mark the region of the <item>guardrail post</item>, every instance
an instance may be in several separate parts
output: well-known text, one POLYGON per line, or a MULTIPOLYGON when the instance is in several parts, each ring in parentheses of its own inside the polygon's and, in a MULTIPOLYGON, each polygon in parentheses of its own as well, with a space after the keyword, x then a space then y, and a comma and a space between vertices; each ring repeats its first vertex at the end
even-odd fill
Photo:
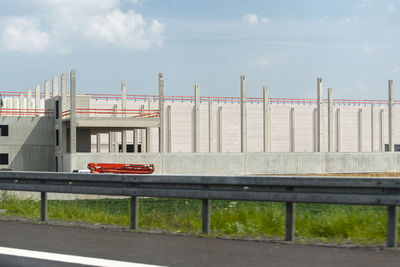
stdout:
POLYGON ((203 199, 202 202, 202 232, 205 234, 209 234, 210 232, 211 226, 210 228, 211 222, 211 200, 207 199, 203 199))
POLYGON ((47 221, 48 215, 48 208, 47 197, 47 193, 45 192, 41 192, 41 221, 43 222, 47 221))
POLYGON ((131 196, 131 210, 130 225, 130 229, 135 230, 136 230, 140 227, 138 227, 139 207, 139 199, 135 196, 131 196))
POLYGON ((291 202, 287 202, 286 205, 286 229, 285 240, 288 241, 293 241, 295 236, 295 203, 291 202))
POLYGON ((387 246, 390 247, 395 247, 397 246, 398 226, 398 210, 397 206, 388 206, 388 220, 387 239, 387 246))

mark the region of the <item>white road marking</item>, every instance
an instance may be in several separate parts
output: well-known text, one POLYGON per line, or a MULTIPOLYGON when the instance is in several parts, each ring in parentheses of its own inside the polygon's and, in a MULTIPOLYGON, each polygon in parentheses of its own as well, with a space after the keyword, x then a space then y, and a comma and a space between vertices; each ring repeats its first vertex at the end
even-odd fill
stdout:
POLYGON ((112 267, 159 267, 161 266, 153 265, 143 264, 111 260, 97 258, 69 255, 54 253, 36 251, 19 249, 3 247, 0 247, 0 254, 14 256, 24 257, 43 260, 47 260, 61 262, 87 265, 91 266, 112 267))

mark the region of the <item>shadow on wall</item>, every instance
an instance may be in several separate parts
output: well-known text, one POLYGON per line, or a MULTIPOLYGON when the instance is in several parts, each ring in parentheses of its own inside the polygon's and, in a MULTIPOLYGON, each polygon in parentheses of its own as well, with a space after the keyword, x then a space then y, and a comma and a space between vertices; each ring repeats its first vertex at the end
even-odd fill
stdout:
POLYGON ((54 118, 48 117, 3 117, 1 123, 9 125, 9 137, 0 143, 3 151, 7 151, 9 155, 9 167, 15 170, 24 171, 55 171, 55 162, 54 149, 55 141, 54 118))

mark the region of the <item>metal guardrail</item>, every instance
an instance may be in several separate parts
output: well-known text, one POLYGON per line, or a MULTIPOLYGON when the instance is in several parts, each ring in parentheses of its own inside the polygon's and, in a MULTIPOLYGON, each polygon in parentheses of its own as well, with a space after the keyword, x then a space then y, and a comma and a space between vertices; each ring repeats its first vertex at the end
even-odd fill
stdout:
POLYGON ((286 240, 290 241, 294 240, 295 226, 295 203, 355 204, 360 205, 384 205, 388 207, 388 218, 387 247, 397 247, 398 225, 398 207, 400 203, 400 178, 366 178, 332 177, 244 176, 205 176, 183 175, 134 175, 100 174, 59 173, 45 172, 22 172, 6 171, 0 173, 0 190, 33 191, 41 192, 41 220, 47 220, 47 192, 127 196, 131 196, 131 229, 138 229, 138 204, 137 197, 157 197, 180 198, 202 199, 202 229, 204 233, 210 233, 211 200, 233 200, 256 201, 286 202, 286 240))

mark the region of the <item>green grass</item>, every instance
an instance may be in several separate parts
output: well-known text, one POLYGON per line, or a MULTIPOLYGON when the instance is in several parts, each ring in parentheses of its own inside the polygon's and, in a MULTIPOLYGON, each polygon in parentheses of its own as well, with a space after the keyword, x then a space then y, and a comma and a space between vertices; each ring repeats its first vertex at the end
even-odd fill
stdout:
MULTIPOLYGON (((328 205, 322 204, 296 204, 296 238, 315 239, 322 241, 339 243, 346 242, 361 244, 383 244, 386 239, 387 214, 386 207, 377 206, 328 205)), ((222 201, 212 201, 212 216, 211 227, 213 236, 257 237, 278 237, 283 238, 285 230, 285 203, 249 202, 222 201)), ((184 233, 201 234, 201 200, 141 198, 139 212, 139 227, 147 229, 157 229, 184 233)), ((49 200, 48 205, 49 218, 70 221, 81 221, 90 223, 113 224, 125 226, 129 226, 129 211, 130 203, 129 199, 102 199, 98 200, 83 200, 61 201, 49 200)), ((7 215, 31 218, 40 218, 40 202, 31 200, 21 200, 14 197, 3 197, 0 201, 0 209, 7 209, 7 215)))

